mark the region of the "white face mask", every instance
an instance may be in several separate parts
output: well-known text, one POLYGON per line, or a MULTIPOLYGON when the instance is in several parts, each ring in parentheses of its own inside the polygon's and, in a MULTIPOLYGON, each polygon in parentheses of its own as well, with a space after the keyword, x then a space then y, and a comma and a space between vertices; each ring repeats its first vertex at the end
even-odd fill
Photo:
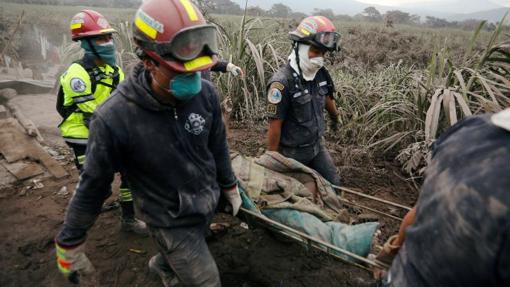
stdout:
MULTIPOLYGON (((312 81, 315 77, 317 73, 324 65, 324 57, 315 57, 310 59, 308 55, 309 49, 310 49, 310 45, 303 44, 299 44, 298 52, 299 56, 299 64, 301 68, 303 74, 303 78, 307 81, 312 81)), ((294 49, 289 57, 291 67, 299 74, 299 71, 296 59, 295 52, 294 49)))

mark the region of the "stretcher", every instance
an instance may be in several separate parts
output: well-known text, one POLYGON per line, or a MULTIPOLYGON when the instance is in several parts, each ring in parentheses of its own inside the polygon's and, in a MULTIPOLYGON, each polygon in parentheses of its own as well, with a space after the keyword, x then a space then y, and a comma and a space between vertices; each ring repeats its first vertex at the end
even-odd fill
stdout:
MULTIPOLYGON (((261 226, 277 234, 289 239, 302 245, 308 249, 316 249, 336 259, 359 268, 369 271, 373 268, 386 269, 390 267, 379 261, 363 257, 317 238, 311 236, 293 228, 276 221, 249 207, 243 204, 243 206, 240 210, 246 217, 248 224, 261 226)), ((400 204, 372 196, 350 189, 333 185, 333 189, 355 196, 380 203, 389 207, 399 209, 408 212, 411 208, 400 204)), ((403 219, 402 218, 379 210, 339 197, 344 204, 358 207, 399 222, 403 219)), ((243 197, 247 195, 243 194, 243 197)))

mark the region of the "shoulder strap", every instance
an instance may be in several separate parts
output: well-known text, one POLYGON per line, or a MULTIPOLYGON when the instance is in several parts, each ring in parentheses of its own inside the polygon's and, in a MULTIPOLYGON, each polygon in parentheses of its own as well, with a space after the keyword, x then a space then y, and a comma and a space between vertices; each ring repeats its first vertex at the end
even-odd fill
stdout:
POLYGON ((101 78, 98 72, 96 71, 95 66, 89 64, 83 59, 81 59, 74 62, 75 63, 80 65, 85 69, 89 76, 91 84, 91 93, 94 94, 96 89, 97 83, 101 78))
POLYGON ((118 66, 114 66, 113 69, 114 70, 113 74, 113 78, 112 84, 104 83, 106 82, 101 81, 103 78, 103 73, 93 65, 87 64, 82 58, 81 60, 74 62, 78 64, 79 64, 86 70, 89 75, 91 83, 91 93, 94 94, 96 90, 97 84, 98 84, 109 87, 113 90, 116 89, 116 88, 120 81, 120 77, 119 68, 118 66))

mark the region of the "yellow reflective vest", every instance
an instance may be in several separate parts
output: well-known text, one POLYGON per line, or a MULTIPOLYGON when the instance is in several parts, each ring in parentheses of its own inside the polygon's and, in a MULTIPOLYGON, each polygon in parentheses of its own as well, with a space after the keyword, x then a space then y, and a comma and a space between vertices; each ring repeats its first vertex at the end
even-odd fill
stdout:
POLYGON ((124 79, 124 74, 120 67, 112 67, 107 64, 101 67, 97 66, 87 69, 77 62, 72 64, 60 78, 60 85, 64 96, 63 107, 69 111, 66 117, 59 126, 62 136, 66 142, 80 144, 86 144, 89 135, 88 122, 95 109, 103 102, 107 99, 118 83, 124 79))

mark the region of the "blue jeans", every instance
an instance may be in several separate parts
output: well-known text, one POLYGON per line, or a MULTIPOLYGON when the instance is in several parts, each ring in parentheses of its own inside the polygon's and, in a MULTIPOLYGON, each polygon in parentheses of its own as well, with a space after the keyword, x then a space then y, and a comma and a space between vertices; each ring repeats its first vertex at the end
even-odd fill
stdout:
POLYGON ((211 254, 206 243, 205 238, 206 227, 202 226, 192 226, 194 227, 172 228, 160 228, 150 227, 150 232, 161 254, 171 268, 176 274, 180 282, 184 286, 203 286, 220 287, 221 283, 218 269, 214 259, 211 254))
POLYGON ((331 183, 337 186, 341 186, 341 180, 337 172, 336 167, 330 155, 325 146, 325 144, 322 139, 320 143, 313 147, 301 148, 294 148, 280 147, 280 153, 286 157, 292 158, 307 166, 312 169, 316 171, 323 177, 331 183))

